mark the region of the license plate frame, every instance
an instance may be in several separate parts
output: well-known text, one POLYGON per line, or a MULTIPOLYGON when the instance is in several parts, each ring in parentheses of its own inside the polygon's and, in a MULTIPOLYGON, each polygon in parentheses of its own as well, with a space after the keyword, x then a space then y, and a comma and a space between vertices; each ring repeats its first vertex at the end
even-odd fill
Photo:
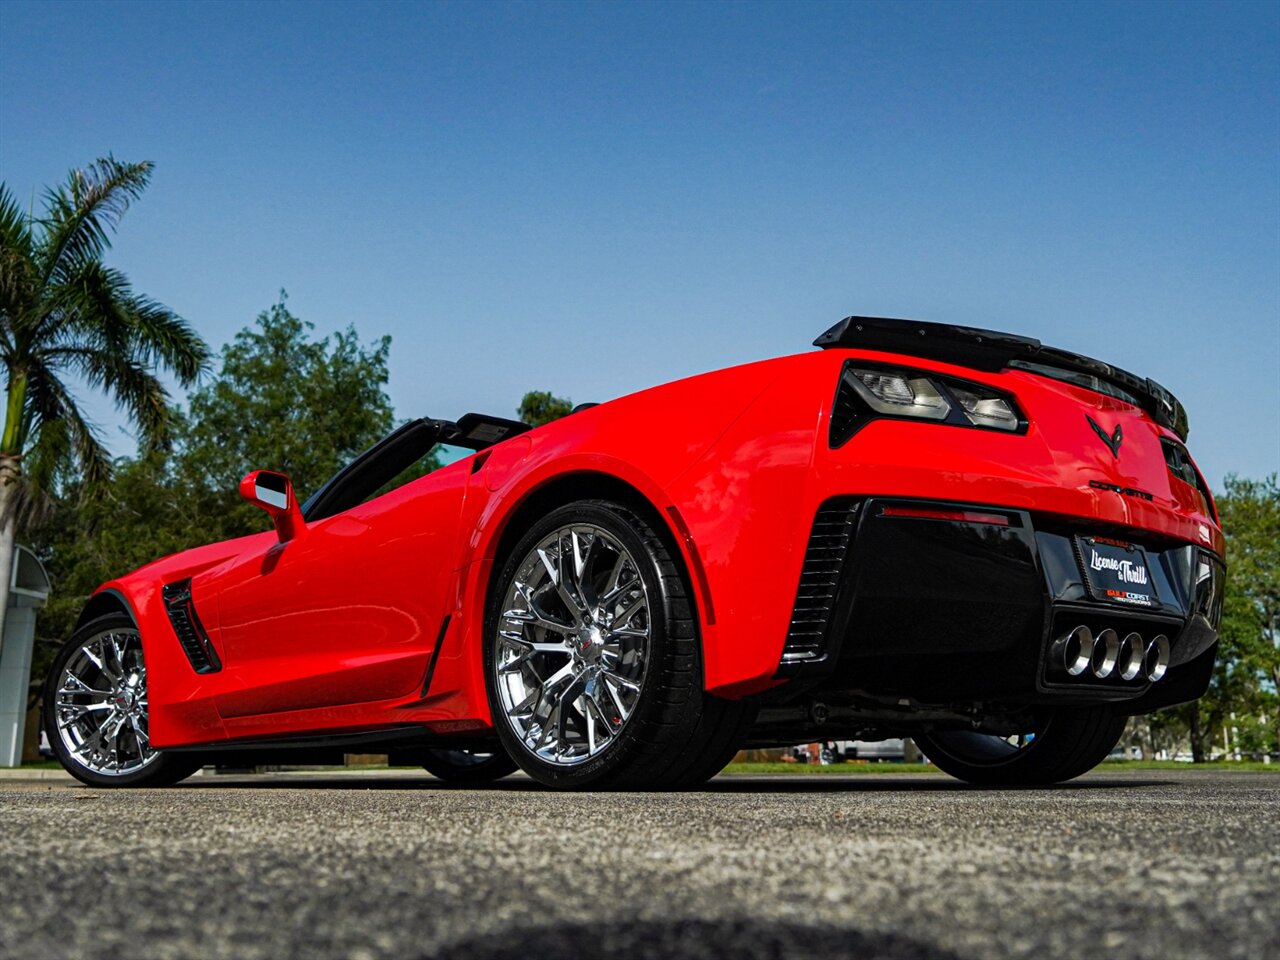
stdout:
POLYGON ((1109 538, 1079 535, 1075 539, 1080 562, 1089 594, 1097 600, 1131 608, 1148 609, 1160 607, 1160 603, 1146 549, 1138 544, 1109 538))

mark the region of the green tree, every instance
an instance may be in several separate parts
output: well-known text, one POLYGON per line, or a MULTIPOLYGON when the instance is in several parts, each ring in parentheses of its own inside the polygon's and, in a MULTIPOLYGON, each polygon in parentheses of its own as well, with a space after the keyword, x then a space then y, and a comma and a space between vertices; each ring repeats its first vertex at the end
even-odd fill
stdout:
POLYGON ((1259 481, 1227 476, 1224 491, 1216 500, 1227 543, 1227 577, 1217 665, 1209 691, 1199 702, 1182 708, 1196 761, 1207 758, 1215 744, 1222 743, 1222 729, 1234 712, 1237 727, 1245 717, 1269 715, 1280 729, 1280 722, 1271 706, 1275 689, 1280 683, 1280 652, 1276 630, 1280 620, 1280 485, 1275 474, 1259 481))
POLYGON ((168 369, 183 386, 193 383, 207 362, 207 348, 191 328, 168 308, 133 290, 125 274, 102 263, 111 238, 128 206, 146 188, 153 166, 150 162, 126 164, 107 156, 85 170, 72 170, 64 184, 46 191, 42 217, 22 210, 5 184, 0 184, 0 349, 6 370, 6 413, 0 444, 0 637, 7 604, 13 547, 19 527, 28 527, 42 513, 57 486, 82 478, 81 492, 98 492, 110 475, 111 462, 93 426, 85 418, 66 383, 80 380, 111 397, 137 428, 143 448, 160 448, 170 443, 171 425, 169 398, 155 370, 168 369))
POLYGON ((523 397, 517 410, 519 419, 534 426, 540 426, 566 416, 572 412, 573 404, 571 400, 555 396, 550 391, 529 391, 523 397))
POLYGON ((310 339, 311 326, 288 311, 283 291, 279 302, 259 315, 254 326, 241 331, 222 351, 221 371, 191 397, 188 426, 179 448, 176 466, 182 486, 198 495, 212 496, 225 507, 217 510, 228 524, 216 530, 220 535, 233 536, 262 529, 262 514, 238 500, 239 479, 251 469, 274 469, 288 474, 303 500, 338 469, 390 431, 394 420, 387 389, 390 337, 381 337, 366 350, 353 328, 319 340, 310 339))

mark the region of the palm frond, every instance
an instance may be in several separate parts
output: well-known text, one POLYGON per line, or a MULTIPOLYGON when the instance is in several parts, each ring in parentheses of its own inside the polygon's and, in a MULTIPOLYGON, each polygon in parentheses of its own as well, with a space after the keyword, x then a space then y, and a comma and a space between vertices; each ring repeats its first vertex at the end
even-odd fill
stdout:
MULTIPOLYGON (((49 484, 40 487, 49 491, 60 477, 77 471, 89 487, 97 487, 109 479, 111 471, 110 457, 100 438, 96 427, 84 418, 76 401, 52 369, 40 358, 32 357, 28 367, 29 382, 27 396, 28 443, 24 466, 30 471, 33 460, 37 465, 44 461, 48 464, 44 478, 49 484)), ((35 478, 33 474, 27 474, 32 482, 35 478)))
POLYGON ((101 391, 114 399, 118 409, 122 410, 139 430, 141 440, 147 447, 166 448, 170 443, 171 411, 168 393, 161 382, 151 373, 143 362, 111 349, 96 349, 88 347, 62 347, 49 350, 43 355, 49 366, 66 366, 80 375, 90 387, 101 391))
POLYGON ((159 365, 171 370, 183 386, 191 385, 209 363, 208 348, 191 327, 180 317, 158 302, 134 293, 124 274, 97 261, 87 261, 77 266, 71 274, 51 292, 49 303, 58 316, 56 326, 50 330, 50 342, 58 345, 73 344, 111 350, 149 365, 159 365))
POLYGON ((208 366, 210 361, 209 349, 190 324, 165 306, 142 295, 131 295, 127 303, 127 311, 135 327, 136 347, 141 358, 152 363, 160 363, 173 372, 181 385, 190 386, 208 366))
POLYGON ((14 328, 30 300, 30 295, 36 273, 33 261, 34 240, 28 217, 20 208, 6 184, 0 182, 0 344, 6 356, 11 353, 14 341, 14 328))
POLYGON ((149 181, 154 164, 150 162, 123 163, 108 155, 83 170, 71 170, 65 184, 48 190, 45 195, 46 215, 43 221, 45 236, 40 257, 46 279, 57 279, 81 262, 100 258, 110 246, 110 235, 115 229, 131 202, 139 196, 149 181))

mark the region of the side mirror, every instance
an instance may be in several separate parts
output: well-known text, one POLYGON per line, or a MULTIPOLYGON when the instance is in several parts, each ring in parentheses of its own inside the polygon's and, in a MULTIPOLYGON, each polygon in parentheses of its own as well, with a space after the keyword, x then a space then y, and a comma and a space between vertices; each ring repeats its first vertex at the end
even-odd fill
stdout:
POLYGON ((269 471, 254 471, 245 476, 240 483, 239 490, 243 499, 267 512, 272 517, 280 541, 285 542, 298 536, 306 527, 289 478, 285 474, 269 471))

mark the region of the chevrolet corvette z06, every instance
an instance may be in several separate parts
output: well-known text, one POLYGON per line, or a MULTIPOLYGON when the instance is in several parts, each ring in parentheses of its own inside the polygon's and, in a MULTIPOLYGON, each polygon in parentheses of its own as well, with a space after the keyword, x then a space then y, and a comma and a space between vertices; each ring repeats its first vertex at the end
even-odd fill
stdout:
POLYGON ((924 322, 849 316, 818 338, 815 351, 708 373, 590 406, 543 427, 470 413, 455 421, 417 419, 397 429, 301 502, 288 477, 263 469, 245 476, 239 493, 269 514, 275 529, 170 555, 103 585, 92 597, 47 679, 44 722, 60 762, 85 783, 123 786, 173 784, 204 763, 338 763, 344 752, 381 753, 455 781, 486 782, 520 769, 542 783, 561 788, 681 788, 710 779, 743 747, 913 737, 939 768, 975 784, 1051 783, 1084 774, 1112 751, 1128 717, 1200 697, 1213 671, 1224 578, 1222 535, 1209 489, 1186 449, 1187 419, 1181 404, 1157 382, 1026 337, 924 322), (442 443, 464 449, 462 458, 386 493, 387 482, 442 443))

